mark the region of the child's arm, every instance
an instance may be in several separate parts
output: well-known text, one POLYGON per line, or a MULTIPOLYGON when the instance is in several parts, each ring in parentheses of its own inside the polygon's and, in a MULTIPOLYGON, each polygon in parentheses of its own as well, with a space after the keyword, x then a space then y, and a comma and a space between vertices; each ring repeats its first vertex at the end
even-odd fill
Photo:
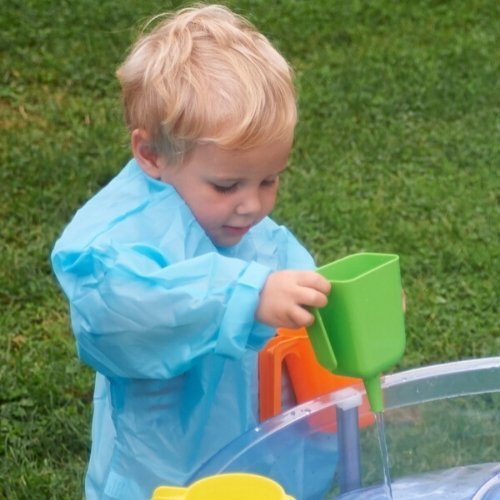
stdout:
POLYGON ((263 265, 211 253, 173 264, 165 263, 162 255, 153 248, 144 246, 123 245, 118 247, 108 248, 101 246, 78 251, 55 249, 53 256, 54 270, 70 302, 72 325, 81 359, 98 371, 106 375, 133 378, 168 378, 178 375, 191 367, 194 361, 204 355, 214 352, 237 358, 255 341, 265 340, 273 334, 273 329, 255 323, 255 312, 261 291, 271 270, 263 265), (261 337, 252 340, 254 333, 261 337))

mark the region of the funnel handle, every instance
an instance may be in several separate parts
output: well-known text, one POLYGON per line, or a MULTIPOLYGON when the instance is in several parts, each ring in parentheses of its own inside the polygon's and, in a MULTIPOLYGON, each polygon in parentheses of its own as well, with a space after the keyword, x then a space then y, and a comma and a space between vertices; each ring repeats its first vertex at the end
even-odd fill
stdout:
POLYGON ((307 328, 307 330, 316 358, 320 364, 330 372, 334 372, 337 366, 337 360, 333 350, 333 347, 331 343, 320 313, 319 309, 313 307, 312 312, 315 319, 314 323, 307 328))

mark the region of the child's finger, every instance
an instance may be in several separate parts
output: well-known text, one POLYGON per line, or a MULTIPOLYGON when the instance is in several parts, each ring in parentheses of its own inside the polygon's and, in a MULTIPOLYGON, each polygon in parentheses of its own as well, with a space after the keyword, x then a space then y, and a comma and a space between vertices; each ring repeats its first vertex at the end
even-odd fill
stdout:
POLYGON ((313 288, 326 295, 330 292, 331 288, 331 283, 325 278, 320 274, 314 271, 304 271, 299 278, 298 283, 303 286, 313 288))
POLYGON ((327 303, 327 295, 324 293, 314 288, 306 287, 301 287, 298 291, 297 298, 297 302, 301 305, 312 307, 324 307, 327 303))
POLYGON ((289 328, 297 328, 310 326, 314 321, 314 315, 302 307, 296 306, 290 311, 288 315, 289 321, 289 328))

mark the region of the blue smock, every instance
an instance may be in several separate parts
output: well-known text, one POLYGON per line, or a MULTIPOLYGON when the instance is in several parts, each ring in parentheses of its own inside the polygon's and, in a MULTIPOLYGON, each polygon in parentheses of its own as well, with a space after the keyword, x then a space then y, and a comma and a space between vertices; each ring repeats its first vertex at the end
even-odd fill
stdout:
POLYGON ((250 230, 237 245, 229 248, 216 248, 193 216, 188 207, 172 186, 148 177, 133 159, 117 176, 79 210, 55 245, 52 255, 53 269, 70 303, 71 322, 81 360, 96 370, 91 456, 86 478, 87 499, 148 499, 157 485, 184 485, 196 469, 231 440, 258 424, 257 352, 274 333, 272 328, 255 321, 254 316, 261 290, 270 272, 285 268, 314 269, 313 259, 287 229, 266 218, 250 230))

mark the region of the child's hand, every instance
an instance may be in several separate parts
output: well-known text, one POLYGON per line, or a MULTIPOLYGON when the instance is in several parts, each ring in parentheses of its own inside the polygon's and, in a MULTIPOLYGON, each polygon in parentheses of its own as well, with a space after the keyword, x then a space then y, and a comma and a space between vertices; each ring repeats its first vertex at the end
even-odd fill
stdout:
POLYGON ((259 305, 256 311, 256 320, 274 327, 298 328, 311 325, 314 321, 314 315, 305 307, 322 307, 326 305, 331 285, 324 277, 313 271, 305 271, 285 270, 271 273, 268 278, 261 293, 259 305))

